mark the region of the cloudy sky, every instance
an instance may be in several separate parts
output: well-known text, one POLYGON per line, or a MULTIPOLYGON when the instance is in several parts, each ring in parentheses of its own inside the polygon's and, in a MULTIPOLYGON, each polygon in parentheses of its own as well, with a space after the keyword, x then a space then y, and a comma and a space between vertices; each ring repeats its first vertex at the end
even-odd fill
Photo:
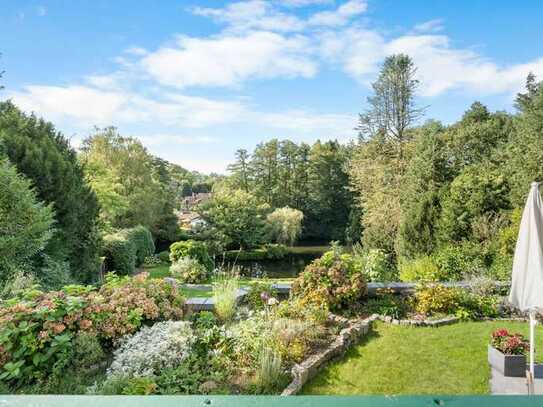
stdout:
POLYGON ((25 111, 33 111, 53 122, 76 145, 97 126, 115 125, 123 135, 137 136, 155 154, 193 170, 223 172, 238 147, 252 149, 258 142, 273 138, 289 138, 300 142, 335 138, 345 141, 355 137, 354 126, 384 57, 399 51, 413 56, 421 83, 419 104, 428 105, 427 116, 447 122, 455 121, 474 100, 480 100, 494 110, 512 110, 514 97, 530 70, 543 79, 543 3, 537 0, 518 2, 487 0, 444 1, 412 0, 259 0, 236 1, 144 0, 42 1, 0 0, 0 69, 5 71, 0 99, 11 99, 25 111))

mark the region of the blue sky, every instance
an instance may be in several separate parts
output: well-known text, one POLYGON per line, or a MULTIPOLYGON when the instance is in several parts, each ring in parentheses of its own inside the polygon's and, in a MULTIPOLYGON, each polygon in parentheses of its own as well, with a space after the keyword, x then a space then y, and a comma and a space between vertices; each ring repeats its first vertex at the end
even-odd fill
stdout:
POLYGON ((239 147, 251 150, 258 142, 278 137, 310 142, 318 138, 348 140, 355 137, 354 126, 385 55, 402 52, 413 56, 421 82, 419 104, 429 106, 426 117, 452 122, 475 100, 480 100, 494 110, 512 110, 515 92, 520 91, 529 70, 543 78, 543 24, 543 3, 538 0, 518 2, 495 1, 361 0, 134 1, 121 0, 66 1, 0 0, 0 69, 5 71, 0 99, 10 98, 25 111, 33 111, 51 121, 77 146, 97 126, 116 125, 122 134, 138 137, 155 154, 193 170, 223 172, 239 147))

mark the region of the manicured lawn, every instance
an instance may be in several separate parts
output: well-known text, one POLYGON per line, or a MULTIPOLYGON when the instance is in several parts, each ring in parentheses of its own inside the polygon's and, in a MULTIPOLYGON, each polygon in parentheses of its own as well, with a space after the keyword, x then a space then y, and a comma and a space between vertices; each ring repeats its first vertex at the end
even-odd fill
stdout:
POLYGON ((210 288, 210 290, 198 290, 185 288, 181 288, 181 291, 184 297, 187 298, 200 297, 204 297, 208 298, 213 296, 213 292, 210 288))
MULTIPOLYGON (((382 323, 374 324, 373 332, 359 345, 351 349, 343 359, 332 364, 321 372, 303 388, 303 394, 331 395, 380 394, 390 395, 397 394, 487 394, 489 390, 489 367, 487 361, 487 345, 491 332, 501 326, 528 336, 528 323, 491 321, 493 322, 469 322, 436 328, 408 327, 387 325, 382 323)), ((543 349, 543 328, 539 325, 536 336, 537 340, 536 349, 543 349)))
POLYGON ((330 249, 330 246, 294 246, 288 248, 289 252, 295 254, 302 254, 321 255, 330 249))
POLYGON ((158 278, 171 277, 169 269, 170 265, 171 264, 164 264, 159 266, 151 267, 147 267, 143 270, 149 273, 149 277, 152 278, 158 278))
MULTIPOLYGON (((268 279, 246 278, 240 278, 239 283, 241 287, 248 287, 252 284, 260 282, 277 283, 284 283, 291 282, 295 279, 291 278, 280 278, 268 279)), ((169 264, 152 267, 144 268, 144 271, 149 273, 149 278, 162 278, 171 276, 169 270, 169 264)), ((212 290, 198 290, 192 289, 182 288, 182 292, 186 298, 197 297, 210 297, 213 295, 212 290)), ((211 281, 209 281, 204 284, 211 284, 211 281)))

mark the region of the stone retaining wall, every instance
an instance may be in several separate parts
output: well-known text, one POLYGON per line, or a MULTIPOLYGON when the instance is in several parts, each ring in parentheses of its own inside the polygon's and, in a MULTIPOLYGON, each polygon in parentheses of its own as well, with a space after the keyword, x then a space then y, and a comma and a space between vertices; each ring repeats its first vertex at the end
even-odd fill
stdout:
POLYGON ((292 367, 291 372, 293 379, 280 395, 285 396, 296 395, 306 383, 318 373, 319 369, 332 359, 342 356, 350 346, 359 342, 361 338, 369 332, 372 321, 376 318, 372 317, 352 322, 345 328, 341 330, 339 334, 333 342, 324 350, 316 354, 310 356, 300 364, 296 364, 292 367))

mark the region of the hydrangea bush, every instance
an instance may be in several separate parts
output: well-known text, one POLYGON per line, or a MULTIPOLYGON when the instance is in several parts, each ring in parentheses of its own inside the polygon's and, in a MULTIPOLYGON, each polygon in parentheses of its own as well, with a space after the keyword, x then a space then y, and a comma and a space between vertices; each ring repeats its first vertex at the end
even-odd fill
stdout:
POLYGON ((318 259, 309 264, 294 282, 292 286, 292 295, 304 297, 310 296, 314 297, 319 296, 321 301, 327 305, 332 312, 343 308, 347 308, 358 303, 366 295, 367 287, 364 276, 364 272, 360 263, 353 258, 350 254, 342 253, 336 250, 331 250, 318 259))
POLYGON ((29 382, 42 378, 55 369, 68 362, 69 351, 73 344, 74 339, 79 332, 86 332, 96 335, 101 341, 112 342, 124 335, 134 333, 146 322, 158 320, 180 319, 183 314, 183 298, 176 288, 161 280, 147 279, 145 273, 133 278, 110 276, 99 290, 91 286, 67 286, 61 291, 44 292, 34 289, 24 291, 15 297, 0 304, 0 379, 10 382, 17 381, 29 382))

